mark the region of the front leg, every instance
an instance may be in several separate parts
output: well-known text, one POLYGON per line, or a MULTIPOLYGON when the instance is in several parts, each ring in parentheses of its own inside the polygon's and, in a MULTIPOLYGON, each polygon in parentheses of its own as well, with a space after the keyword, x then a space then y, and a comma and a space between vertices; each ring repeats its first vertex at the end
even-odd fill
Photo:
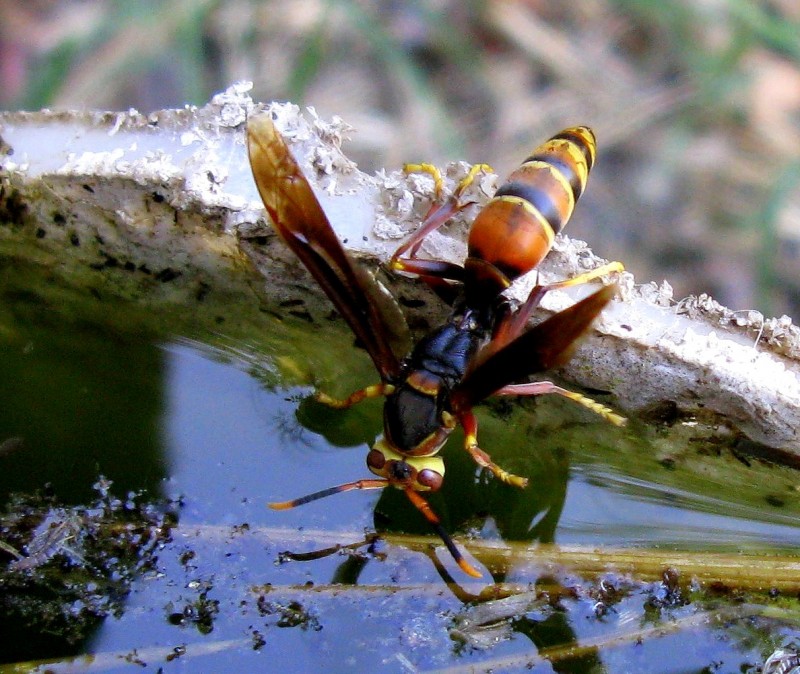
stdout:
POLYGON ((459 415, 459 419, 465 433, 465 449, 472 457, 477 464, 489 470, 499 479, 503 482, 521 488, 526 487, 529 479, 512 474, 492 461, 491 456, 479 447, 477 441, 477 420, 473 412, 470 410, 459 415))
POLYGON ((395 390, 394 386, 385 382, 381 382, 356 391, 349 395, 347 398, 341 399, 334 398, 325 393, 317 391, 314 395, 315 400, 325 405, 335 409, 346 409, 366 399, 390 395, 395 390))
POLYGON ((438 280, 463 281, 463 268, 459 265, 440 260, 422 260, 416 257, 424 238, 442 226, 456 214, 475 202, 462 200, 463 193, 472 184, 479 173, 492 172, 491 167, 486 164, 475 164, 468 174, 458 184, 450 197, 442 201, 443 179, 438 169, 430 164, 408 164, 403 168, 407 173, 416 172, 428 173, 434 179, 435 189, 435 199, 419 228, 395 252, 389 262, 391 270, 415 274, 435 286, 438 280))

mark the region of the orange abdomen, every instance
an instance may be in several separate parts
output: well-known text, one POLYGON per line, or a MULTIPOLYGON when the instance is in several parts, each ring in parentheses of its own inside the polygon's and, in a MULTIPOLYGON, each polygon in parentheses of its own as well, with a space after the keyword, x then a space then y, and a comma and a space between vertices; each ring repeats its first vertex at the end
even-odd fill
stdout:
POLYGON ((563 229, 572 214, 576 202, 584 189, 595 158, 596 137, 588 127, 572 127, 561 132, 536 149, 524 163, 512 173, 476 218, 471 228, 468 244, 468 258, 465 264, 467 293, 472 290, 488 297, 501 291, 517 278, 536 267, 550 250, 555 235, 563 229))

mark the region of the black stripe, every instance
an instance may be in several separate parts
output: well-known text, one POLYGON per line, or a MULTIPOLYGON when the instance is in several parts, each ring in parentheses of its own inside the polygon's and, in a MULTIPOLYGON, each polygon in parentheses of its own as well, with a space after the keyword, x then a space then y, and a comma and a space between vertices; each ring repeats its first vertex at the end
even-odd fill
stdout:
POLYGON ((564 161, 556 155, 544 153, 545 154, 533 154, 528 161, 540 161, 548 164, 561 174, 564 179, 569 183, 572 189, 574 200, 577 202, 581 195, 585 186, 585 182, 581 180, 580 175, 575 172, 573 164, 564 161))
POLYGON ((593 166, 592 152, 585 139, 582 135, 571 133, 565 130, 554 136, 551 140, 561 139, 566 140, 577 146, 585 158, 589 172, 593 166))
POLYGON ((530 203, 544 218, 548 222, 555 233, 559 233, 564 225, 561 221, 559 212, 555 205, 554 201, 548 192, 524 182, 518 181, 514 181, 503 184, 497 191, 494 196, 496 197, 507 196, 513 196, 521 198, 530 203))

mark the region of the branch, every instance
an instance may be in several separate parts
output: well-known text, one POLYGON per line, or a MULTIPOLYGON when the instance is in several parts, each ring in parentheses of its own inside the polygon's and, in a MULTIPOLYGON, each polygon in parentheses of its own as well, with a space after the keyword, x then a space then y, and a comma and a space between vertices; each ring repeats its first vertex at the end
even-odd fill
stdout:
MULTIPOLYGON (((243 140, 246 117, 265 107, 252 103, 248 83, 241 83, 216 96, 205 107, 152 113, 7 113, 0 115, 0 216, 0 244, 27 245, 57 261, 58 274, 79 274, 88 266, 130 265, 174 282, 144 291, 135 284, 115 290, 146 302, 177 302, 202 281, 236 294, 252 285, 253 277, 241 278, 253 262, 266 281, 257 283, 264 297, 276 303, 302 295, 310 311, 329 312, 330 307, 286 249, 275 241, 252 183, 243 140), (249 245, 255 239, 268 245, 249 245)), ((611 391, 628 415, 672 406, 685 413, 709 413, 770 449, 800 454, 800 331, 788 317, 766 319, 756 311, 731 311, 705 296, 674 302, 669 283, 636 285, 631 274, 622 275, 622 297, 605 311, 594 332, 562 374, 586 387, 611 391)), ((295 105, 271 104, 272 113, 316 189, 326 211, 348 249, 372 263, 383 262, 417 224, 433 193, 429 177, 382 171, 373 176, 361 173, 339 148, 349 127, 337 118, 326 124, 311 110, 304 116, 295 105)), ((602 263, 583 242, 561 237, 540 271, 545 278, 566 278, 602 263)), ((446 231, 432 235, 422 253, 458 262, 463 259, 466 231, 475 209, 466 209, 446 231)), ((422 283, 386 277, 395 292, 432 322, 445 316, 422 283)), ((576 297, 553 291, 546 297, 543 312, 559 311, 576 297)), ((488 175, 474 186, 476 202, 483 203, 491 196, 496 178, 488 175)), ((448 188, 468 169, 459 162, 447 168, 448 188)), ((518 298, 526 296, 525 278, 514 291, 518 298)))

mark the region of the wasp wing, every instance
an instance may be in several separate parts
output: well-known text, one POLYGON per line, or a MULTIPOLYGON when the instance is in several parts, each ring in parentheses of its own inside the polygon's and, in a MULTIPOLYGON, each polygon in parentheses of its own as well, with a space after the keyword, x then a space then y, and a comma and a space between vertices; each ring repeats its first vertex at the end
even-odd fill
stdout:
POLYGON ((410 333, 401 311, 389 294, 367 271, 353 262, 341 245, 311 187, 282 137, 275 128, 269 115, 263 114, 248 120, 247 136, 250 164, 259 193, 277 233, 307 268, 366 349, 382 377, 386 378, 398 373, 400 360, 410 348, 410 333))
POLYGON ((479 353, 477 365, 466 373, 464 378, 451 392, 451 402, 454 412, 466 411, 504 387, 528 375, 558 367, 569 360, 580 338, 588 329, 595 318, 613 297, 617 289, 617 285, 609 285, 565 310, 559 312, 525 332, 505 346, 483 358, 479 353))

